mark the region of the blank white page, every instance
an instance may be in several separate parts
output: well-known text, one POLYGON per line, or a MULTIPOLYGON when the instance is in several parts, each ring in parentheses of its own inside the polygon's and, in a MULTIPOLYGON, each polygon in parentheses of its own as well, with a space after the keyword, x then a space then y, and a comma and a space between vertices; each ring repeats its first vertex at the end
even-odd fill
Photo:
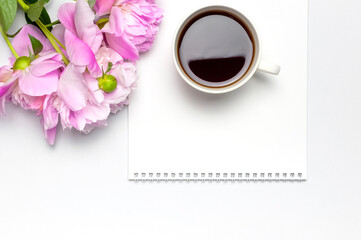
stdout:
POLYGON ((129 180, 305 180, 307 176, 307 56, 308 0, 247 0, 239 1, 229 0, 215 1, 187 0, 179 1, 157 0, 158 5, 164 9, 164 18, 153 48, 140 59, 138 66, 139 78, 137 88, 130 97, 129 116, 129 180), (281 64, 281 73, 277 76, 258 73, 241 88, 231 93, 220 95, 212 95, 200 92, 187 85, 181 78, 177 72, 172 59, 172 43, 174 35, 181 21, 188 15, 199 8, 215 4, 220 4, 233 7, 248 16, 258 29, 263 47, 263 60, 281 64))

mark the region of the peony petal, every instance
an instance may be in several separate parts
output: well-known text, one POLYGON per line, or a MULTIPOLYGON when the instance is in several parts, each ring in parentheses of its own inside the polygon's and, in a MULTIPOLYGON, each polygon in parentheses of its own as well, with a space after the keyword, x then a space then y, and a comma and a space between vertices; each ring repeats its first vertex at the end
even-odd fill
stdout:
POLYGON ((31 74, 37 77, 43 76, 57 69, 64 67, 64 65, 62 61, 62 57, 60 54, 56 53, 51 53, 53 54, 48 54, 44 56, 38 58, 32 62, 30 66, 30 70, 31 74))
POLYGON ((127 27, 126 26, 126 31, 128 34, 135 35, 145 35, 147 31, 148 25, 145 21, 143 24, 143 21, 138 20, 137 17, 132 14, 128 14, 126 17, 127 27))
POLYGON ((69 114, 69 118, 70 126, 75 128, 79 130, 77 120, 74 115, 74 113, 72 110, 69 114))
POLYGON ((98 64, 99 64, 99 67, 105 71, 108 67, 109 62, 110 62, 114 65, 123 63, 123 58, 114 50, 105 46, 102 46, 96 54, 95 56, 98 64))
POLYGON ((61 54, 60 54, 56 52, 49 52, 51 53, 46 53, 46 54, 41 56, 37 58, 33 61, 30 63, 33 65, 35 65, 42 62, 46 60, 53 60, 59 62, 63 59, 62 58, 61 54))
POLYGON ((106 35, 106 39, 110 47, 120 54, 123 58, 131 60, 135 60, 139 59, 139 53, 135 45, 132 43, 130 41, 125 35, 119 36, 118 37, 112 34, 104 34, 106 35))
MULTIPOLYGON (((36 111, 38 111, 40 113, 43 107, 44 101, 46 97, 47 96, 40 96, 36 97, 31 97, 32 98, 31 101, 28 102, 28 105, 29 109, 36 111)), ((30 98, 30 96, 28 97, 30 98)))
POLYGON ((31 72, 24 72, 22 76, 19 77, 19 87, 21 91, 25 94, 32 96, 41 96, 53 93, 53 92, 57 91, 59 76, 60 71, 56 70, 49 73, 39 77, 32 75, 31 72))
POLYGON ((110 108, 108 104, 103 104, 98 106, 92 105, 87 105, 82 111, 82 115, 87 119, 94 123, 98 121, 105 120, 107 119, 110 113, 110 108))
POLYGON ((66 3, 62 5, 61 5, 58 11, 58 18, 59 20, 65 28, 69 30, 73 33, 76 34, 76 29, 74 20, 76 7, 74 3, 66 3))
POLYGON ((133 63, 129 62, 125 62, 121 65, 118 65, 114 66, 112 70, 108 73, 116 77, 118 83, 117 87, 114 91, 110 93, 104 94, 104 102, 111 104, 118 104, 126 101, 126 100, 132 89, 137 78, 136 69, 136 65, 133 63))
POLYGON ((158 27, 163 17, 163 11, 155 5, 154 1, 140 0, 117 0, 112 10, 113 15, 113 9, 117 9, 122 12, 121 14, 126 25, 125 30, 122 32, 118 30, 116 33, 108 31, 104 31, 109 33, 113 33, 117 36, 125 33, 128 38, 137 48, 139 52, 145 52, 149 50, 155 39, 156 34, 158 30, 158 27))
MULTIPOLYGON (((135 1, 133 0, 115 0, 115 1, 114 5, 117 6, 128 3, 133 2, 135 1)), ((145 0, 141 0, 139 1, 143 1, 145 0)))
POLYGON ((58 98, 60 102, 58 109, 59 114, 60 116, 61 124, 64 131, 67 128, 71 129, 72 127, 71 123, 70 122, 70 115, 71 111, 67 105, 60 99, 62 98, 58 98))
POLYGON ((74 35, 74 34, 67 30, 65 30, 65 44, 69 58, 70 62, 75 65, 82 66, 86 66, 91 74, 94 76, 98 77, 101 75, 101 71, 98 64, 97 64, 94 53, 92 51, 89 46, 74 35))
POLYGON ((47 141, 50 145, 54 145, 55 144, 56 132, 57 130, 55 126, 53 129, 46 130, 46 134, 45 137, 47 141))
POLYGON ((58 39, 62 44, 65 44, 64 34, 65 32, 65 27, 61 24, 59 24, 54 26, 51 33, 52 33, 54 37, 58 39))
POLYGON ((94 22, 94 13, 85 0, 77 0, 76 4, 75 17, 74 19, 77 36, 83 41, 91 48, 94 53, 97 52, 103 40, 103 36, 99 28, 94 22))
POLYGON ((45 75, 50 72, 54 71, 60 68, 64 67, 64 65, 60 62, 55 61, 51 60, 47 60, 36 65, 30 67, 30 70, 31 74, 37 77, 40 77, 45 75))
POLYGON ((6 98, 4 97, 0 97, 0 116, 6 115, 5 106, 6 98))
MULTIPOLYGON (((119 71, 118 75, 122 74, 124 77, 124 82, 119 83, 124 87, 129 88, 133 88, 138 77, 137 74, 137 68, 135 63, 131 62, 124 62, 126 63, 122 64, 122 71, 119 71)), ((118 80, 117 74, 116 72, 112 72, 110 73, 115 75, 118 80)))
POLYGON ((44 52, 52 50, 52 46, 48 40, 40 30, 36 27, 32 25, 29 24, 24 26, 23 27, 20 31, 14 38, 12 42, 12 44, 15 50, 19 56, 29 56, 29 48, 33 53, 30 39, 28 35, 29 34, 41 42, 43 46, 43 50, 44 52))
POLYGON ((96 0, 96 2, 94 6, 94 10, 95 9, 97 14, 100 15, 102 15, 110 13, 110 11, 115 1, 116 0, 96 0))
POLYGON ((130 89, 124 85, 126 76, 124 76, 122 66, 120 65, 116 65, 118 66, 113 67, 113 69, 108 73, 116 77, 118 83, 117 87, 113 92, 104 94, 105 96, 105 101, 110 104, 117 104, 125 100, 129 94, 130 93, 130 89))
POLYGON ((101 120, 103 121, 97 121, 96 123, 88 124, 87 124, 82 132, 85 134, 89 134, 91 131, 97 127, 103 127, 107 126, 107 121, 105 120, 101 120))
POLYGON ((74 112, 74 120, 76 124, 74 124, 74 126, 77 130, 82 131, 83 131, 86 125, 86 123, 87 123, 85 118, 82 113, 82 109, 81 111, 74 112))
POLYGON ((58 89, 58 94, 59 96, 71 110, 76 111, 80 110, 85 107, 88 97, 88 90, 84 82, 83 76, 81 72, 77 71, 72 64, 69 64, 64 71, 61 76, 59 80, 58 89))
POLYGON ((146 35, 147 31, 146 33, 146 28, 144 26, 140 25, 135 25, 131 26, 127 26, 126 31, 127 34, 135 36, 142 36, 146 35))
POLYGON ((98 81, 97 79, 91 76, 89 75, 91 74, 84 73, 84 79, 87 86, 92 97, 91 102, 97 104, 101 104, 104 100, 104 95, 102 91, 100 89, 99 91, 98 81))
POLYGON ((64 66, 61 60, 61 55, 57 53, 51 53, 40 57, 33 61, 30 66, 28 72, 25 71, 19 78, 19 86, 21 91, 26 94, 32 96, 40 96, 50 94, 56 91, 58 83, 60 71, 58 69, 64 66))
POLYGON ((5 95, 12 85, 12 83, 4 86, 2 86, 0 88, 0 96, 1 98, 4 94, 5 95))
POLYGON ((10 66, 2 66, 0 69, 0 85, 1 87, 1 83, 7 82, 9 78, 10 79, 12 75, 12 71, 10 66))
POLYGON ((129 88, 125 88, 122 86, 117 86, 116 90, 111 93, 105 94, 105 97, 104 102, 108 103, 109 104, 118 104, 126 100, 128 96, 129 95, 131 90, 129 88))
POLYGON ((12 86, 14 86, 13 91, 11 95, 11 101, 16 105, 22 106, 20 107, 27 110, 33 110, 39 112, 41 111, 45 97, 44 96, 40 96, 36 97, 25 94, 21 91, 17 83, 12 86))
POLYGON ((15 80, 17 79, 18 75, 19 74, 13 73, 9 66, 4 66, 0 68, 0 97, 1 97, 6 94, 12 85, 15 80))
POLYGON ((58 119, 59 115, 57 110, 52 106, 52 100, 53 96, 52 95, 48 95, 45 99, 43 105, 43 109, 44 129, 51 129, 56 127, 58 123, 58 119))
POLYGON ((108 33, 114 34, 117 36, 118 36, 122 35, 125 29, 126 25, 122 11, 122 9, 118 7, 113 7, 111 10, 111 14, 110 14, 108 23, 103 27, 102 31, 108 33))
POLYGON ((57 128, 55 127, 51 129, 45 129, 43 125, 43 130, 44 136, 48 143, 48 144, 53 145, 55 144, 55 140, 56 136, 57 128))
POLYGON ((2 115, 6 115, 5 110, 5 105, 6 101, 10 100, 12 94, 16 85, 15 84, 11 84, 11 86, 5 94, 0 97, 0 116, 2 115))

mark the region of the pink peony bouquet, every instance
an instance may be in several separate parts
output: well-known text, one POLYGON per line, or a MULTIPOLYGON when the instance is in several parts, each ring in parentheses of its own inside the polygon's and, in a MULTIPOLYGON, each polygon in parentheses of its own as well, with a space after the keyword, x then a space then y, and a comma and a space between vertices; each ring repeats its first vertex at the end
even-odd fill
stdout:
POLYGON ((44 6, 48 0, 2 0, 0 7, 0 31, 13 55, 10 59, 9 65, 0 68, 0 115, 5 115, 5 102, 11 102, 25 109, 35 111, 40 117, 45 137, 49 144, 54 145, 58 123, 65 129, 75 129, 84 133, 88 133, 96 127, 105 126, 110 113, 115 113, 128 103, 128 96, 134 87, 137 78, 135 61, 139 59, 139 54, 148 51, 151 47, 162 19, 162 10, 157 7, 154 0, 78 0, 73 3, 65 3, 58 10, 58 21, 52 22, 44 6), (18 5, 22 8, 28 23, 12 36, 7 33, 14 20, 18 5))

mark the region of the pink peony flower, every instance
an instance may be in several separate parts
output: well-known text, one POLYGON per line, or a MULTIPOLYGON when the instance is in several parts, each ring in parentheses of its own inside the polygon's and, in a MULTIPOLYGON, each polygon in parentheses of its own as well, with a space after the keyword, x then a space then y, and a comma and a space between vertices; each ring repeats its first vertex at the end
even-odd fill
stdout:
POLYGON ((58 87, 59 76, 61 72, 60 69, 64 67, 64 65, 61 61, 63 56, 57 53, 50 53, 40 57, 31 62, 29 66, 23 70, 21 74, 18 79, 19 85, 20 90, 25 94, 32 96, 41 96, 45 95, 50 94, 56 91, 58 87))
MULTIPOLYGON (((60 72, 64 65, 61 60, 61 55, 52 51, 50 43, 38 29, 32 25, 25 25, 13 40, 12 44, 17 53, 21 55, 25 63, 22 69, 14 70, 9 66, 1 67, 0 96, 1 114, 5 114, 5 101, 11 101, 15 104, 19 104, 22 108, 34 110, 40 112, 42 107, 43 96, 55 92, 57 88, 60 72), (43 46, 43 50, 36 59, 31 62, 29 56, 29 49, 32 49, 29 35, 33 36, 41 42, 43 46)), ((11 58, 11 64, 13 65, 15 61, 15 58, 11 58)))
POLYGON ((11 70, 10 66, 5 66, 0 69, 0 115, 5 115, 5 101, 12 101, 16 105, 20 105, 23 109, 30 110, 35 110, 33 111, 41 112, 42 107, 45 96, 32 96, 24 93, 19 86, 19 81, 23 76, 23 72, 19 70, 15 71, 11 70))
POLYGON ((64 130, 74 128, 87 134, 93 128, 105 124, 110 112, 109 107, 105 104, 96 105, 89 102, 82 109, 75 111, 70 108, 63 100, 58 94, 47 95, 44 101, 41 124, 42 122, 45 137, 49 144, 53 145, 55 141, 56 133, 56 129, 60 118, 61 124, 64 130), (103 122, 103 124, 99 123, 103 122))
POLYGON ((18 79, 23 75, 22 71, 12 71, 9 66, 5 66, 1 68, 0 72, 0 115, 5 115, 5 101, 12 101, 16 105, 20 105, 23 109, 36 111, 38 113, 42 111, 43 103, 45 96, 33 96, 25 94, 19 87, 18 79), (7 79, 8 81, 2 82, 7 79))
POLYGON ((15 37, 12 43, 19 56, 29 56, 29 51, 32 47, 29 37, 30 34, 41 42, 43 46, 43 51, 39 54, 40 56, 31 62, 21 70, 16 70, 22 72, 18 76, 19 87, 22 92, 23 93, 30 96, 42 96, 56 92, 60 73, 60 69, 64 67, 61 55, 53 51, 50 44, 43 34, 41 33, 39 29, 32 25, 25 25, 15 37))
POLYGON ((108 74, 112 75, 116 78, 117 82, 117 87, 114 91, 110 93, 106 93, 102 92, 104 98, 104 102, 108 104, 111 108, 111 112, 115 113, 123 107, 123 105, 127 104, 127 99, 131 91, 131 90, 135 88, 135 82, 137 78, 136 70, 136 66, 134 62, 124 62, 120 55, 112 49, 105 46, 102 46, 96 55, 96 57, 101 68, 106 69, 109 62, 111 62, 113 65, 112 69, 110 70, 108 74))
POLYGON ((118 84, 116 90, 111 93, 106 93, 100 90, 98 84, 98 79, 94 77, 88 72, 80 73, 74 65, 70 65, 65 69, 59 82, 59 87, 57 93, 47 96, 44 102, 42 114, 42 122, 45 137, 50 144, 54 144, 56 133, 56 127, 60 118, 63 129, 70 129, 74 128, 84 133, 88 133, 96 127, 106 126, 110 112, 115 113, 127 103, 127 98, 134 85, 136 78, 136 68, 134 63, 124 62, 122 57, 112 49, 103 45, 95 55, 100 67, 106 71, 109 61, 114 65, 108 74, 114 75, 118 84))
POLYGON ((102 72, 97 63, 95 57, 94 52, 97 52, 103 39, 102 34, 97 25, 93 23, 94 18, 94 14, 88 4, 85 0, 79 0, 75 3, 67 3, 62 5, 59 10, 58 15, 59 19, 62 24, 57 26, 53 31, 54 35, 61 41, 63 41, 66 49, 66 54, 70 62, 60 77, 58 87, 57 95, 68 108, 72 111, 79 111, 86 107, 89 94, 87 87, 85 84, 84 75, 89 73, 93 77, 100 77, 102 72))
POLYGON ((39 113, 42 111, 43 103, 45 96, 39 96, 37 97, 28 95, 23 93, 20 89, 18 85, 19 84, 14 84, 14 86, 11 97, 11 102, 12 100, 13 104, 18 105, 24 109, 27 110, 31 110, 36 112, 39 113))
MULTIPOLYGON (((55 142, 58 124, 62 125, 63 129, 75 129, 84 133, 88 133, 97 127, 106 126, 110 113, 115 113, 128 103, 128 97, 135 84, 137 78, 135 60, 139 58, 139 52, 148 51, 153 42, 162 18, 162 11, 154 4, 154 0, 97 0, 94 8, 99 16, 96 16, 86 0, 78 0, 74 3, 66 3, 61 6, 58 13, 58 17, 61 23, 53 28, 52 34, 61 42, 61 51, 69 61, 63 62, 63 55, 55 52, 50 42, 40 30, 32 25, 25 25, 13 40, 14 50, 22 57, 9 59, 11 64, 0 68, 0 115, 5 113, 5 102, 10 101, 23 108, 37 112, 40 116, 45 138, 52 146, 55 142), (43 50, 36 56, 29 56, 32 47, 29 35, 33 36, 43 44, 43 50), (95 19, 100 20, 97 25, 95 19), (105 15, 104 19, 99 19, 105 15)), ((59 53, 59 48, 55 47, 59 53)))
POLYGON ((154 1, 148 0, 96 0, 95 9, 98 15, 110 14, 108 23, 106 23, 102 30, 105 34, 108 44, 122 56, 127 59, 134 60, 139 58, 139 52, 145 52, 149 50, 153 43, 160 24, 162 19, 162 10, 155 5, 154 1))
POLYGON ((94 18, 95 18, 93 10, 90 8, 88 3, 84 0, 77 0, 76 3, 65 3, 59 8, 58 15, 59 20, 67 31, 69 31, 76 36, 82 41, 88 45, 95 54, 100 46, 103 40, 103 35, 99 28, 94 22, 94 18))

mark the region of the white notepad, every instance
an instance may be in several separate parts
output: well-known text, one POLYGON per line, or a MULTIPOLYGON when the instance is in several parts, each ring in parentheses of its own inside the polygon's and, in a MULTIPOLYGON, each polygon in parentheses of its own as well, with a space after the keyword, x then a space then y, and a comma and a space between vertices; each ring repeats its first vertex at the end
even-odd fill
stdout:
POLYGON ((129 180, 305 180, 307 176, 307 56, 308 0, 244 0, 240 1, 230 0, 215 1, 187 0, 179 1, 157 0, 158 5, 165 10, 165 16, 153 48, 140 59, 138 66, 139 78, 137 88, 131 96, 129 110, 129 180), (178 26, 185 17, 198 8, 215 4, 226 5, 235 8, 250 18, 258 29, 263 47, 263 60, 281 64, 281 72, 278 77, 259 73, 240 89, 226 95, 212 95, 199 92, 186 84, 177 73, 172 60, 172 40, 178 26))

